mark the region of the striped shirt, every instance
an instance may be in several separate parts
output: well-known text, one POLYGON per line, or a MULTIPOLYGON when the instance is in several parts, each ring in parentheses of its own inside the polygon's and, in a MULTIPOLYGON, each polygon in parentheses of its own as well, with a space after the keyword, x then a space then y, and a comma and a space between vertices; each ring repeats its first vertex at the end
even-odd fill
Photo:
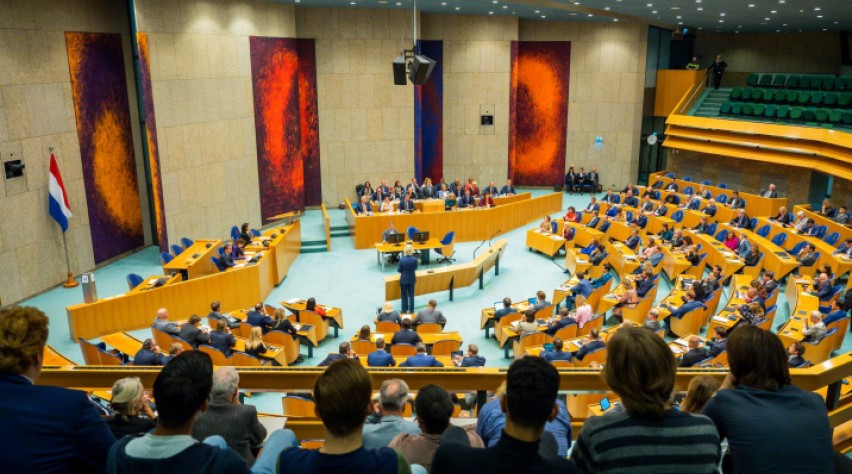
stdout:
POLYGON ((571 453, 571 458, 582 472, 611 473, 716 473, 721 454, 719 434, 711 420, 703 415, 694 415, 671 409, 659 420, 633 418, 626 413, 588 418, 571 453))

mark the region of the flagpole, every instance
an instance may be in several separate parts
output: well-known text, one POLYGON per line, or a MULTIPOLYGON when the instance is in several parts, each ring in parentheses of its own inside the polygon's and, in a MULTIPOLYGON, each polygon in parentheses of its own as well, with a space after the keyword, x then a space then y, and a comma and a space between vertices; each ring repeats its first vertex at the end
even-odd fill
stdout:
POLYGON ((70 257, 68 251, 67 243, 66 232, 62 232, 64 248, 66 260, 67 272, 67 281, 62 285, 66 288, 74 288, 80 284, 75 280, 71 271, 70 264, 70 257))

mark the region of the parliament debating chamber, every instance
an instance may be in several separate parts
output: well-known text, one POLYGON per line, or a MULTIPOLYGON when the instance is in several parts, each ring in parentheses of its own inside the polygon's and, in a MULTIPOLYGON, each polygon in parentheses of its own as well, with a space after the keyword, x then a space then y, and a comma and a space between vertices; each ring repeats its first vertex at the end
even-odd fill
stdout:
POLYGON ((847 1, 617 0, 0 0, 0 332, 0 454, 8 472, 350 472, 606 472, 659 473, 852 472, 852 175, 852 9, 847 1))

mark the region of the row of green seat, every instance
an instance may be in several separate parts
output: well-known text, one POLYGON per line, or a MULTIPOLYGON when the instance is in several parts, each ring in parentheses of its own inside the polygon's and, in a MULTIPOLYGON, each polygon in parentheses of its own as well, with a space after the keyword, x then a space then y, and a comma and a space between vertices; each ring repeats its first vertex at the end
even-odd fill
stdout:
POLYGON ((831 125, 838 124, 845 126, 852 126, 852 110, 792 106, 770 104, 735 102, 728 101, 722 104, 720 115, 727 115, 751 117, 756 117, 764 119, 770 119, 788 122, 801 122, 831 125))
POLYGON ((744 87, 746 88, 734 88, 731 93, 730 98, 733 101, 748 101, 772 103, 779 105, 787 104, 804 106, 809 105, 817 106, 822 105, 831 107, 846 108, 852 107, 852 92, 832 92, 779 89, 765 89, 744 87))
POLYGON ((848 76, 820 75, 806 75, 763 73, 751 73, 746 81, 747 86, 778 87, 782 87, 809 90, 852 90, 852 77, 848 76))

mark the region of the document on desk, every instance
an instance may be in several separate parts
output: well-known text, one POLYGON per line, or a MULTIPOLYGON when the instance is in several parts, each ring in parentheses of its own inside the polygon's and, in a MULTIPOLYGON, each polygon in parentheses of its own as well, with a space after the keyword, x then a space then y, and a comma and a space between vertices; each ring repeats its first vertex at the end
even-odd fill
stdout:
POLYGON ((286 301, 289 304, 295 304, 300 302, 301 300, 300 298, 296 297, 297 298, 292 298, 286 301))
POLYGON ((718 315, 714 315, 712 319, 717 322, 724 323, 728 322, 727 321, 727 318, 723 316, 718 315))
POLYGON ((684 340, 679 338, 674 341, 674 342, 679 345, 684 347, 688 346, 688 342, 684 340))

